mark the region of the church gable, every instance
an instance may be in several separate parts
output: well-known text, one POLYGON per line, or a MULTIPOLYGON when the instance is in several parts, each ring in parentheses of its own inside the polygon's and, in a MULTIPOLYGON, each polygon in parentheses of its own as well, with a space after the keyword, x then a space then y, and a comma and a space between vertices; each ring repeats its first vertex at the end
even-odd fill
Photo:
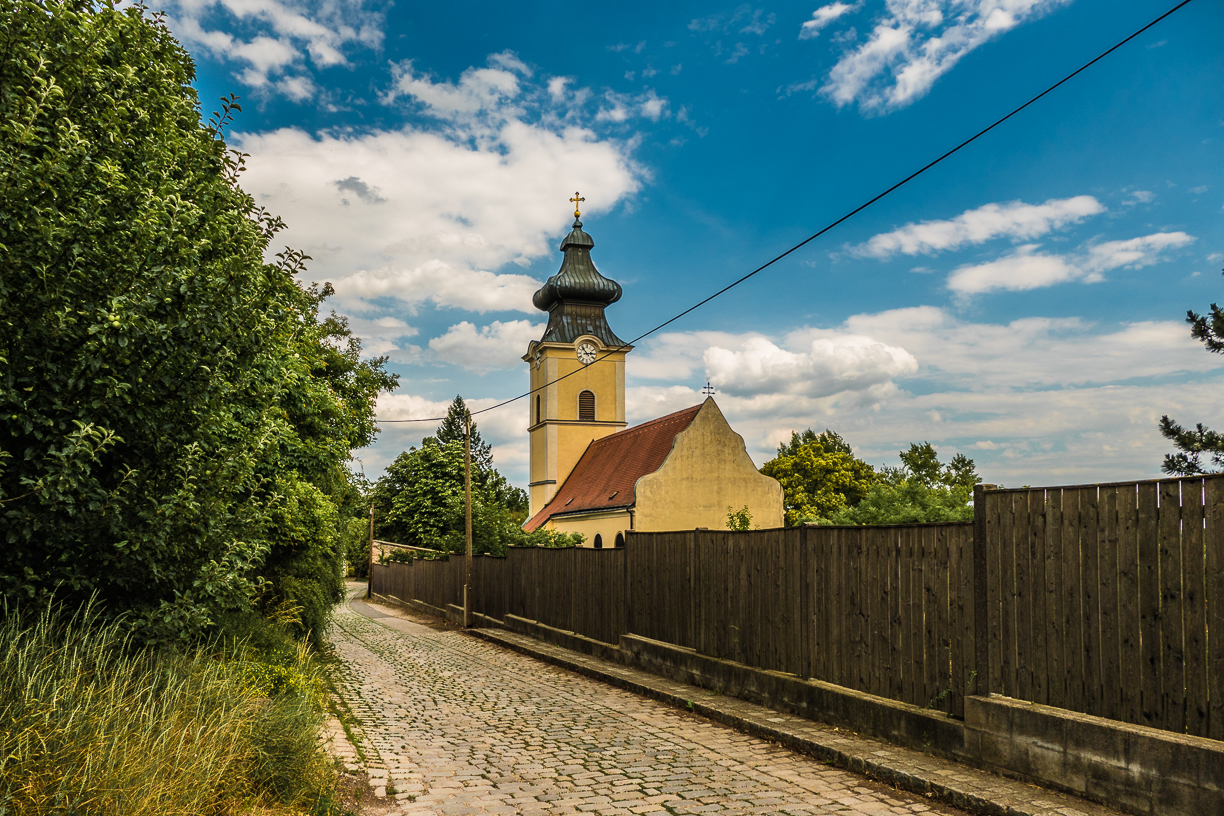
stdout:
POLYGON ((695 406, 594 441, 589 446, 552 500, 524 525, 525 530, 532 531, 542 526, 553 517, 631 507, 635 504, 635 484, 644 476, 659 470, 671 452, 676 437, 687 429, 703 406, 695 406))
POLYGON ((671 530, 701 527, 723 528, 729 509, 748 507, 757 528, 783 527, 783 491, 778 481, 760 473, 748 454, 743 438, 731 428, 712 398, 708 398, 685 430, 675 437, 673 448, 659 468, 641 477, 636 486, 636 530, 671 530))

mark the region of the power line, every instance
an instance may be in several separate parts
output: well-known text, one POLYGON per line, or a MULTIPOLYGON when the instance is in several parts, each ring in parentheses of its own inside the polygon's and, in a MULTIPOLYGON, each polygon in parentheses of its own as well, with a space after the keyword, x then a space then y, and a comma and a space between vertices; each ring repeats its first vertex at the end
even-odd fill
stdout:
MULTIPOLYGON (((1013 117, 1191 2, 1193 0, 1183 0, 1176 5, 1035 96, 935 159, 787 250, 688 308, 617 348, 607 351, 594 363, 626 349, 733 289, 841 224, 923 174, 1013 117)), ((477 411, 470 411, 471 415, 486 413, 508 405, 578 373, 584 369, 577 370, 514 397, 477 411)), ((431 418, 392 420, 374 420, 381 423, 441 422, 445 417, 431 418)))

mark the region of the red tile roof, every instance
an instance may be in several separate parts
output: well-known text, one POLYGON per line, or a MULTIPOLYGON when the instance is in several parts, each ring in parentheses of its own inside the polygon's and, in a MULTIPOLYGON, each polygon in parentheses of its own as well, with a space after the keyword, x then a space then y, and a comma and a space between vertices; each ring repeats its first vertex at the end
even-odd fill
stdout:
POLYGON ((535 531, 555 515, 567 515, 571 513, 630 507, 635 503, 634 487, 638 479, 659 469, 671 451, 675 437, 689 426, 702 406, 698 405, 616 433, 592 442, 551 501, 523 526, 528 531, 535 531))

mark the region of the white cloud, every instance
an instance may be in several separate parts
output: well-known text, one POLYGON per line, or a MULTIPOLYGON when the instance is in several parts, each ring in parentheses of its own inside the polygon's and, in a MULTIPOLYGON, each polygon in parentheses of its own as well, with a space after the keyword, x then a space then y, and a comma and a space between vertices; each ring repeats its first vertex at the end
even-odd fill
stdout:
POLYGON ((1149 203, 1154 200, 1155 194, 1149 191, 1141 190, 1136 190, 1131 193, 1131 198, 1122 202, 1124 206, 1133 206, 1142 203, 1149 203))
POLYGON ((317 0, 297 3, 280 0, 166 0, 167 23, 179 40, 189 47, 201 48, 216 58, 242 66, 236 75, 252 88, 277 90, 297 102, 314 96, 315 85, 305 68, 319 69, 349 64, 344 51, 354 48, 379 49, 383 40, 383 15, 365 8, 362 0, 317 0), (291 76, 284 75, 291 67, 297 72, 291 76))
MULTIPOLYGON (((759 466, 793 430, 832 428, 845 436, 869 462, 897 464, 896 452, 912 442, 933 441, 944 458, 961 451, 976 459, 986 480, 1010 484, 1049 484, 1156 476, 1166 445, 1155 426, 1161 413, 1217 424, 1224 422, 1218 398, 1223 360, 1205 353, 1180 321, 1143 322, 1103 328, 1080 319, 1030 317, 1003 324, 962 322, 945 309, 926 306, 853 316, 835 328, 804 328, 778 338, 678 333, 665 336, 629 356, 629 421, 638 422, 700 402, 698 371, 685 369, 716 342, 726 347, 758 347, 764 360, 791 360, 770 349, 806 350, 816 341, 861 338, 875 347, 899 350, 919 364, 893 379, 866 378, 840 393, 800 392, 782 380, 775 389, 722 387, 715 398, 759 466), (664 360, 681 358, 673 380, 689 380, 688 385, 643 383, 641 350, 653 361, 649 379, 668 380, 664 360), (1171 388, 1166 380, 1173 375, 1188 381, 1171 388)), ((750 362, 740 359, 732 372, 752 385, 769 383, 768 377, 753 374, 750 362)))
POLYGON ((1165 250, 1183 247, 1193 242, 1195 238, 1183 232, 1159 233, 1127 240, 1112 241, 1090 246, 1085 254, 1077 256, 1038 252, 1039 244, 1029 244, 1018 247, 1009 255, 986 263, 962 266, 951 273, 947 282, 948 288, 959 295, 970 295, 996 291, 1024 291, 1076 280, 1091 283, 1103 280, 1103 272, 1119 268, 1142 268, 1167 259, 1161 255, 1165 250))
POLYGON ((603 96, 603 103, 595 118, 600 122, 623 123, 634 117, 639 116, 656 122, 668 115, 668 100, 664 97, 660 97, 651 89, 640 94, 623 94, 607 90, 603 96))
POLYGON ((824 337, 813 339, 805 348, 789 351, 764 338, 756 337, 745 340, 737 350, 711 346, 704 353, 704 361, 709 382, 726 393, 742 396, 785 393, 821 397, 848 391, 860 391, 917 371, 917 361, 904 349, 883 344, 863 336, 850 335, 831 338, 824 337))
MULTIPOLYGON (((645 343, 629 356, 626 411, 633 425, 702 402, 700 386, 717 371, 706 367, 707 350, 719 349, 739 354, 729 373, 743 382, 719 386, 716 400, 760 466, 794 430, 831 428, 844 435, 869 462, 897 464, 897 452, 913 442, 932 441, 945 459, 958 451, 973 457, 986 480, 1010 485, 1075 483, 1156 476, 1167 445, 1155 426, 1161 414, 1214 426, 1224 425, 1224 409, 1217 398, 1224 376, 1224 359, 1204 352, 1181 321, 1153 321, 1102 327, 1078 318, 1027 317, 1004 324, 965 322, 946 309, 925 306, 853 316, 834 328, 806 327, 778 337, 710 332, 671 333, 645 343), (788 379, 769 391, 770 366, 815 367, 833 357, 844 375, 857 355, 869 376, 841 377, 847 389, 832 394, 830 388, 793 389, 788 379), (818 353, 820 340, 837 353, 818 353), (886 380, 890 365, 905 370, 886 380)), ((527 406, 517 403, 476 418, 485 439, 493 443, 498 467, 520 485, 527 481, 527 406)), ((436 429, 436 422, 419 425, 386 425, 374 449, 364 453, 367 474, 436 429)), ((401 394, 379 398, 378 415, 384 419, 443 416, 449 402, 401 394)), ((468 400, 477 409, 494 404, 494 399, 468 400)), ((484 333, 471 327, 468 342, 484 333)))
POLYGON ((1086 271, 1069 263, 1067 259, 1060 256, 1037 252, 1038 244, 1019 246, 1013 253, 997 260, 981 264, 960 267, 949 276, 947 283, 948 288, 959 294, 975 294, 998 290, 1021 291, 1049 286, 1086 276, 1086 271))
POLYGON ((821 30, 847 13, 857 10, 861 5, 861 1, 853 4, 842 2, 834 2, 819 8, 812 14, 812 18, 801 25, 799 39, 811 39, 819 36, 821 30))
MULTIPOLYGON (((371 447, 357 451, 366 476, 374 478, 402 452, 412 446, 419 446, 424 437, 435 435, 441 423, 436 418, 445 416, 451 403, 451 398, 435 400, 408 393, 379 396, 376 408, 377 419, 384 421, 379 426, 379 436, 371 447), (423 422, 386 422, 386 420, 410 420, 431 419, 423 422)), ((528 467, 527 424, 528 400, 523 400, 488 413, 476 413, 502 401, 494 398, 465 398, 465 402, 474 414, 473 418, 481 437, 492 445, 495 463, 499 470, 519 485, 526 485, 528 467)))
POLYGON ((747 33, 762 36, 776 20, 776 14, 766 12, 760 8, 754 9, 750 4, 742 4, 732 11, 718 13, 702 18, 695 18, 689 24, 689 30, 701 32, 747 33))
POLYGON ((991 203, 946 220, 935 220, 909 224, 889 232, 877 235, 853 250, 855 254, 883 259, 896 255, 932 254, 978 244, 1001 237, 1030 240, 1062 227, 1079 222, 1088 217, 1105 212, 1105 207, 1092 196, 1082 195, 1064 199, 1051 199, 1036 205, 1021 202, 991 203))
POLYGON ((570 104, 582 95, 548 79, 536 82, 525 76, 508 54, 492 57, 491 68, 467 70, 457 83, 434 81, 401 66, 389 104, 407 95, 443 121, 439 128, 426 121, 391 131, 308 133, 292 127, 260 134, 234 134, 232 142, 250 155, 242 187, 289 225, 272 250, 288 243, 313 256, 307 275, 333 282, 342 307, 360 313, 377 308, 368 301, 381 297, 400 301, 411 309, 425 303, 477 311, 515 310, 533 314, 529 296, 540 283, 529 276, 498 270, 508 264, 522 264, 554 252, 559 235, 567 226, 568 198, 579 188, 591 213, 606 212, 638 189, 642 172, 630 156, 631 140, 604 138, 549 101, 560 92, 570 104))
POLYGON ((521 358, 530 342, 539 338, 545 325, 525 320, 502 322, 496 321, 479 329, 472 323, 465 321, 451 326, 444 335, 431 339, 428 345, 443 361, 459 365, 470 370, 485 371, 500 369, 512 369, 521 363, 521 358))
POLYGON ((1169 233, 1159 233, 1131 239, 1106 242, 1090 247, 1088 260, 1086 266, 1094 273, 1122 267, 1139 268, 1151 265, 1164 259, 1159 256, 1162 251, 1186 246, 1195 241, 1194 237, 1180 231, 1169 233))
MULTIPOLYGON (((464 122, 471 127, 475 121, 485 117, 492 118, 491 126, 522 116, 524 110, 514 101, 521 96, 520 76, 528 73, 522 63, 505 52, 489 56, 490 67, 481 68, 469 67, 461 75, 457 83, 441 81, 415 71, 411 59, 393 65, 393 87, 383 98, 384 103, 390 104, 404 97, 409 97, 425 107, 429 113, 441 119, 464 122)), ((547 89, 552 96, 555 88, 550 82, 547 89)))
POLYGON ((970 52, 1015 27, 1070 2, 1066 0, 887 0, 885 13, 864 42, 841 58, 831 71, 822 91, 839 107, 857 102, 865 113, 881 113, 901 108, 924 96, 938 79, 970 52))

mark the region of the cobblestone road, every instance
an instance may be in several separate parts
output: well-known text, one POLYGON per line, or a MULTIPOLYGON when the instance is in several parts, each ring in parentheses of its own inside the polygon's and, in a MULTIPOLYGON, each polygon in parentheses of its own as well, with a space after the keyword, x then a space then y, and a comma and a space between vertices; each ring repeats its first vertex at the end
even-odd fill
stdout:
POLYGON ((398 616, 369 620, 345 606, 338 610, 330 639, 347 666, 341 691, 380 757, 369 756, 369 770, 375 785, 383 784, 403 814, 800 814, 960 814, 956 810, 874 783, 734 730, 451 631, 442 631, 398 616))

